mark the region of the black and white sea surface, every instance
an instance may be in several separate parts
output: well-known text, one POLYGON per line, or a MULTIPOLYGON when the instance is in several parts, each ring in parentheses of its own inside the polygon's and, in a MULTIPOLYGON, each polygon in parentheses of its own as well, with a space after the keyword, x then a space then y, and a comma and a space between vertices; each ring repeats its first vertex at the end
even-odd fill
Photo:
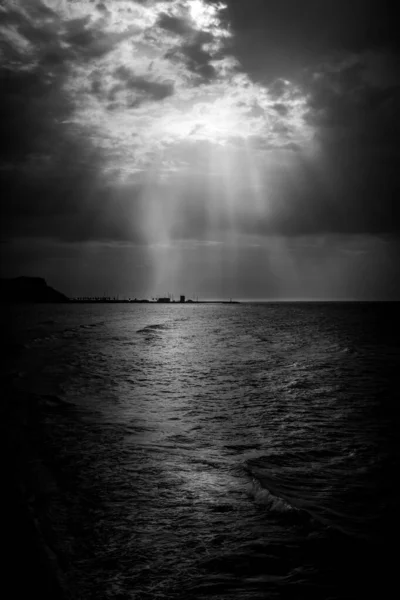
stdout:
POLYGON ((218 600, 297 598, 336 599, 392 596, 396 591, 399 532, 399 382, 400 358, 398 304, 279 303, 224 305, 78 305, 14 307, 12 316, 13 344, 6 362, 11 385, 8 402, 19 394, 28 398, 27 447, 31 474, 24 484, 48 545, 57 556, 74 599, 200 599, 208 596, 218 600))

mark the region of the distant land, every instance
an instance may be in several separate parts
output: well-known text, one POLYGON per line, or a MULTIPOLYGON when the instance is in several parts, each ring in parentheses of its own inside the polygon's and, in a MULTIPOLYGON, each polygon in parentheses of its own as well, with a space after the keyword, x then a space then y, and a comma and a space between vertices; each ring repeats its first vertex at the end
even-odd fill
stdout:
POLYGON ((26 277, 22 276, 17 278, 5 279, 0 279, 0 301, 3 303, 61 303, 70 302, 69 298, 60 292, 47 285, 45 278, 35 277, 26 277))
POLYGON ((117 304, 138 303, 179 305, 184 304, 275 304, 311 303, 318 304, 332 303, 336 304, 347 303, 374 303, 378 302, 391 303, 398 303, 399 300, 366 299, 348 298, 315 299, 297 298, 244 299, 238 300, 219 300, 215 299, 205 300, 192 299, 181 296, 176 299, 171 295, 169 297, 139 298, 112 296, 91 296, 69 297, 49 286, 44 278, 21 276, 14 278, 0 278, 0 304, 54 303, 87 304, 117 304))
POLYGON ((150 300, 148 299, 120 299, 117 297, 87 297, 69 298, 62 293, 49 286, 44 278, 38 277, 30 277, 22 276, 17 278, 0 279, 0 302, 5 303, 97 303, 126 303, 179 304, 216 304, 214 303, 224 304, 239 303, 233 300, 225 301, 219 300, 209 301, 202 301, 187 299, 182 295, 179 300, 175 301, 171 298, 162 297, 150 300))
POLYGON ((231 299, 229 301, 225 300, 208 300, 188 299, 182 294, 178 300, 175 300, 172 296, 151 298, 151 300, 147 299, 129 298, 119 299, 119 297, 110 297, 106 296, 100 297, 77 297, 69 299, 73 303, 139 303, 162 304, 230 304, 234 303, 236 304, 240 303, 231 299))

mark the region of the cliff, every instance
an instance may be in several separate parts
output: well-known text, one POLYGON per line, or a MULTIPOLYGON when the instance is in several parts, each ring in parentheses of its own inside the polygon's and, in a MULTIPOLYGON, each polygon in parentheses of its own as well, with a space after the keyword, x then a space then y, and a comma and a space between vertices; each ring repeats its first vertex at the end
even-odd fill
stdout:
POLYGON ((55 303, 68 302, 69 300, 66 296, 47 285, 45 279, 37 277, 18 277, 11 279, 0 279, 0 301, 8 303, 55 303))

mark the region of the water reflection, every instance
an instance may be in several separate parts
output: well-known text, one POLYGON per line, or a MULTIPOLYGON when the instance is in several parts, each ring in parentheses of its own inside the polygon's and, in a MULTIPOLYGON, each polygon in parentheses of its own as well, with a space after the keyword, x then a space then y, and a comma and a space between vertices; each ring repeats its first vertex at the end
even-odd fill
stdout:
POLYGON ((378 564, 376 544, 398 505, 393 474, 399 461, 395 443, 398 420, 390 381, 399 365, 395 339, 385 334, 383 313, 336 306, 288 306, 246 307, 240 306, 96 307, 99 313, 90 316, 92 327, 79 327, 89 319, 86 306, 69 316, 66 335, 60 326, 52 339, 34 347, 36 376, 46 381, 53 376, 63 391, 59 398, 42 404, 40 436, 36 433, 35 449, 53 472, 58 486, 48 518, 68 565, 71 586, 75 581, 76 598, 127 597, 134 592, 136 598, 200 598, 211 592, 222 598, 306 597, 311 598, 345 597, 344 574, 355 577, 346 571, 346 560, 354 555, 378 564))

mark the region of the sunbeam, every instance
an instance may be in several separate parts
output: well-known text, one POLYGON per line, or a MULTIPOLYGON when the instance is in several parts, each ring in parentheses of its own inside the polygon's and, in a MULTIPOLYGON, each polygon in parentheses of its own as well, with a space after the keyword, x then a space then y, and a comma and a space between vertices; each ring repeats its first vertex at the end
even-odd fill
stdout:
MULTIPOLYGON (((279 285, 287 294, 308 296, 303 286, 322 297, 331 286, 324 274, 343 274, 341 287, 365 288, 364 279, 380 281, 381 268, 373 255, 382 256, 381 236, 388 240, 382 286, 391 288, 400 208, 394 201, 398 186, 396 110, 398 77, 397 61, 391 46, 348 50, 329 45, 337 36, 335 16, 328 17, 334 36, 320 34, 317 41, 310 28, 323 14, 304 12, 292 21, 292 11, 251 2, 249 7, 238 0, 121 0, 111 1, 5 0, 0 6, 0 70, 3 153, 0 157, 0 178, 6 193, 0 228, 9 254, 3 272, 11 273, 21 261, 31 273, 38 267, 58 281, 72 282, 71 272, 79 273, 79 287, 106 276, 111 285, 138 288, 151 297, 176 287, 185 292, 186 281, 201 294, 247 296, 246 289, 273 290, 279 285), (335 241, 344 236, 351 251, 352 278, 335 241), (57 257, 69 243, 68 259, 43 259, 43 249, 52 246, 57 257), (320 254, 318 243, 323 238, 330 250, 320 254), (35 252, 25 252, 31 239, 35 252)), ((355 25, 350 4, 338 20, 355 25)))

